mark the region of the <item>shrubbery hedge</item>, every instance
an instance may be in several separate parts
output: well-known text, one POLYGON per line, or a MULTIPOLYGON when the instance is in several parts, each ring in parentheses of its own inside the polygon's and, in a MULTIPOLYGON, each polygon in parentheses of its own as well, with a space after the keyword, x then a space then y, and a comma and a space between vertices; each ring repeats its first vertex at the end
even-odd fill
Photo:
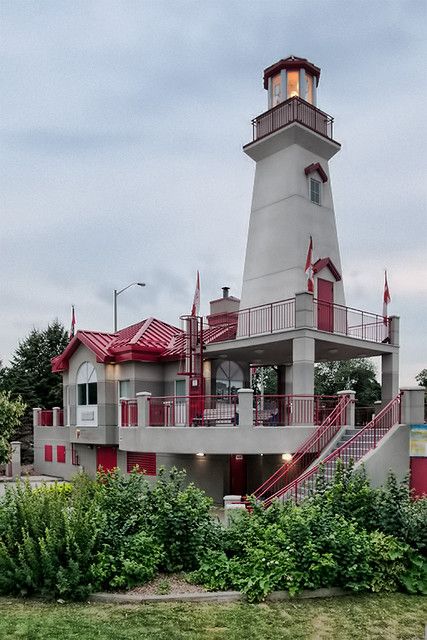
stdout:
POLYGON ((283 589, 294 595, 302 589, 338 586, 355 591, 392 591, 427 592, 427 499, 412 501, 406 483, 398 484, 392 474, 382 489, 372 489, 364 474, 338 467, 333 483, 327 486, 320 477, 316 493, 298 507, 292 503, 274 504, 266 510, 254 502, 251 512, 238 512, 227 529, 211 518, 212 500, 192 484, 186 485, 184 472, 173 469, 169 472, 161 471, 155 485, 151 487, 139 472, 124 476, 118 471, 98 474, 96 481, 79 474, 71 483, 31 489, 29 484, 20 484, 0 500, 0 593, 83 599, 93 590, 127 589, 151 580, 158 572, 189 571, 189 579, 212 590, 239 589, 252 601, 262 600, 272 590, 283 589))

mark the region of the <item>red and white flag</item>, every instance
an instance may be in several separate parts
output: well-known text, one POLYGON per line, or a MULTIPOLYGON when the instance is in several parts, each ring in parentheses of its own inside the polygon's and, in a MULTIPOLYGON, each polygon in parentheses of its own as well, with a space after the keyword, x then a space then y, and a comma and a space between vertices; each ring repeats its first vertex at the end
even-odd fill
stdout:
POLYGON ((75 323, 76 325, 75 310, 74 305, 72 305, 71 324, 69 339, 71 340, 74 337, 75 333, 75 323))
POLYGON ((387 307, 391 300, 391 298, 388 285, 387 276, 387 271, 385 270, 384 290, 383 299, 383 314, 385 324, 388 313, 387 310, 387 307))
POLYGON ((310 236, 310 240, 306 260, 305 267, 305 271, 307 278, 307 290, 312 293, 314 292, 313 271, 312 272, 313 262, 313 245, 312 236, 310 236))
POLYGON ((199 314, 200 302, 200 282, 199 271, 197 271, 196 287, 195 290, 192 308, 191 313, 192 316, 198 316, 199 314))

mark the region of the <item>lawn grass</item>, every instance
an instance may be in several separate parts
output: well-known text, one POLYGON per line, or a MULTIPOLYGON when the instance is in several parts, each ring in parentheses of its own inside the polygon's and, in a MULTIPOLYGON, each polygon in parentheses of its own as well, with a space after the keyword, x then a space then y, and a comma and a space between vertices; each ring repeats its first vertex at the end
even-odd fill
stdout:
POLYGON ((61 604, 0 598, 0 640, 238 640, 424 640, 424 625, 427 620, 427 598, 397 594, 386 595, 365 595, 256 605, 242 604, 167 604, 139 605, 75 604, 61 604))

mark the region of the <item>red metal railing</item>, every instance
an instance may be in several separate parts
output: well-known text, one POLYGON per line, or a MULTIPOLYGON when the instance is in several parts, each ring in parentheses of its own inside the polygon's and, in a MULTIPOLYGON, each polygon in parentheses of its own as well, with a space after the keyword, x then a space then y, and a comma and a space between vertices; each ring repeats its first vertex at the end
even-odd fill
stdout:
POLYGON ((302 473, 320 454, 338 432, 346 423, 347 409, 352 401, 350 396, 341 396, 333 410, 325 418, 319 428, 305 440, 293 456, 291 461, 283 465, 255 491, 253 495, 260 500, 265 498, 265 504, 270 504, 272 500, 280 495, 281 489, 289 484, 289 482, 302 473))
MULTIPOLYGON (((335 472, 337 460, 341 459, 345 465, 352 461, 357 462, 370 451, 375 448, 387 432, 394 426, 400 423, 401 396, 399 394, 367 425, 351 438, 330 454, 316 466, 301 475, 275 494, 274 498, 289 499, 299 502, 316 490, 316 484, 322 468, 323 476, 326 482, 331 481, 335 472)), ((265 502, 270 503, 272 498, 265 502)))
POLYGON ((328 331, 332 333, 346 335, 352 337, 375 342, 385 342, 389 337, 389 320, 380 315, 316 299, 314 300, 315 320, 315 325, 319 330, 328 331))
POLYGON ((132 427, 138 425, 138 408, 136 399, 120 399, 120 418, 121 416, 120 426, 125 427, 132 427))
POLYGON ((228 330, 231 336, 235 334, 239 337, 251 337, 280 331, 293 328, 295 327, 295 299, 293 298, 241 310, 237 312, 218 314, 209 317, 208 321, 210 326, 222 327, 228 330))
POLYGON ((238 399, 236 395, 220 396, 179 396, 153 397, 149 398, 149 426, 155 426, 234 426, 238 424, 238 399))
MULTIPOLYGON (((44 427, 49 426, 49 427, 53 426, 53 420, 54 410, 44 410, 44 409, 38 412, 37 426, 41 426, 44 427)), ((64 426, 64 413, 62 409, 58 411, 57 417, 58 423, 57 421, 57 426, 64 426)))
POLYGON ((264 137, 294 122, 298 122, 320 134, 330 139, 333 139, 333 118, 324 112, 299 97, 293 97, 279 104, 267 111, 252 120, 253 136, 254 141, 264 137))
POLYGON ((339 396, 281 395, 255 395, 254 400, 255 411, 254 422, 255 426, 278 426, 299 425, 303 424, 310 425, 320 425, 335 408, 338 402, 339 396))

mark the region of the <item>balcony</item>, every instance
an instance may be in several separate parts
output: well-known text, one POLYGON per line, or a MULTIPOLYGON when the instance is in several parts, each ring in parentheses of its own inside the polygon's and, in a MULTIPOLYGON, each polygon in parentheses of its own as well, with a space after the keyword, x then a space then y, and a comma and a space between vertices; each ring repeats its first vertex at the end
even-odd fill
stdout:
POLYGON ((56 407, 51 410, 46 410, 38 408, 33 409, 33 427, 60 427, 64 426, 64 413, 62 409, 56 407))
POLYGON ((305 316, 303 322, 296 321, 296 298, 286 300, 278 301, 230 313, 217 314, 208 318, 206 327, 215 327, 216 334, 214 339, 210 339, 208 343, 223 342, 244 338, 250 338, 278 333, 303 327, 316 329, 319 331, 376 343, 384 343, 390 340, 390 325, 389 318, 374 313, 316 299, 311 297, 309 307, 305 309, 310 312, 310 317, 305 316))
POLYGON ((295 122, 303 125, 309 129, 333 141, 333 118, 299 97, 293 97, 277 105, 271 109, 258 116, 252 120, 253 134, 253 141, 256 141, 295 122))

